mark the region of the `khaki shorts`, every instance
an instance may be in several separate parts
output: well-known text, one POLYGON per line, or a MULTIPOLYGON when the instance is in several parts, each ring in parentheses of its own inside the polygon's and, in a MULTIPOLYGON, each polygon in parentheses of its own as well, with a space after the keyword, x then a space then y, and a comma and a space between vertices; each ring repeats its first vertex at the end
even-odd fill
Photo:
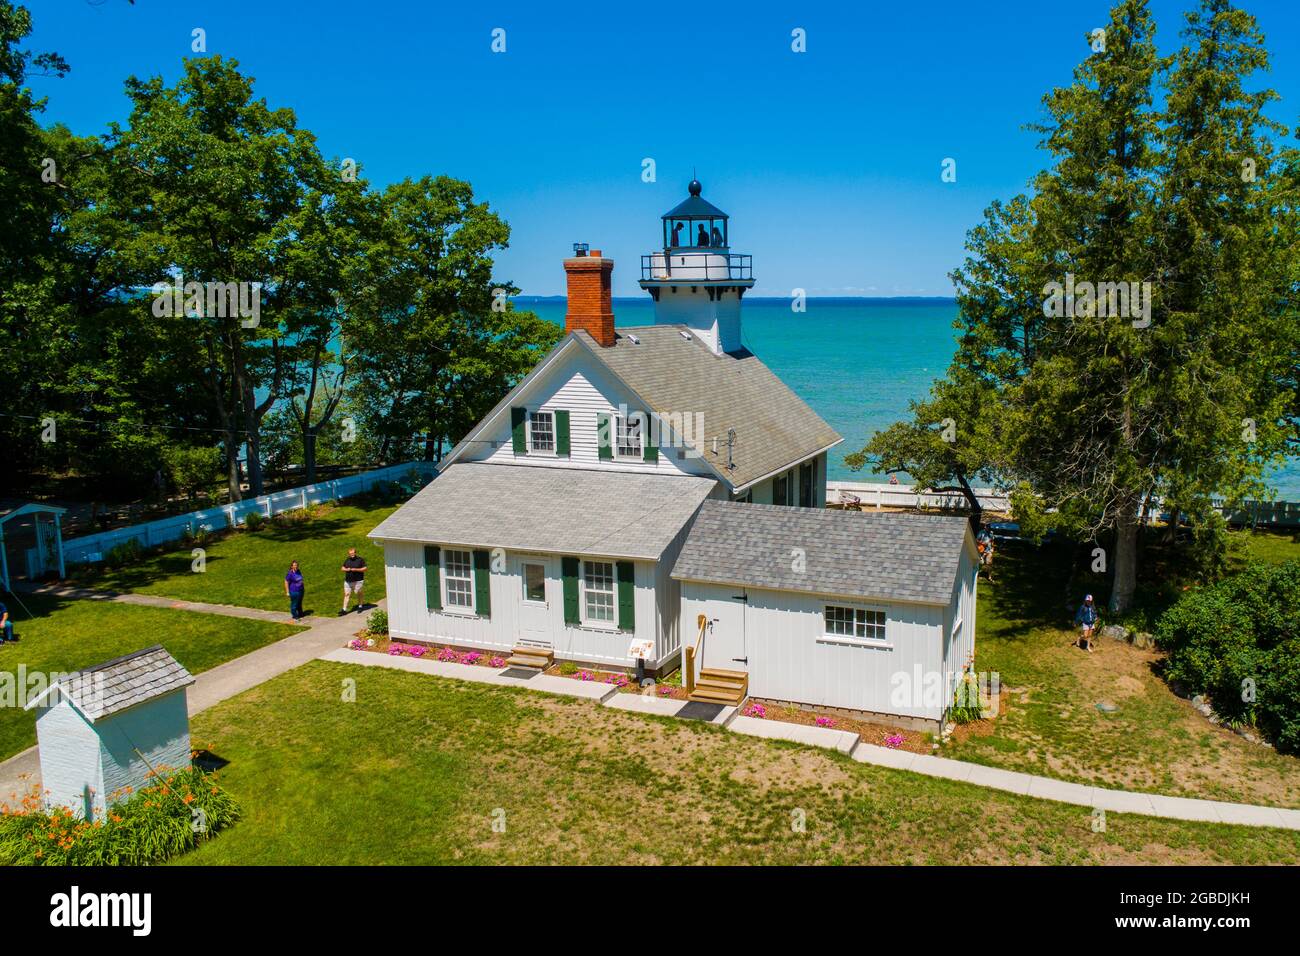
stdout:
POLYGON ((361 593, 364 585, 364 580, 360 580, 362 581, 350 582, 345 581, 343 585, 345 595, 346 594, 357 594, 361 593))

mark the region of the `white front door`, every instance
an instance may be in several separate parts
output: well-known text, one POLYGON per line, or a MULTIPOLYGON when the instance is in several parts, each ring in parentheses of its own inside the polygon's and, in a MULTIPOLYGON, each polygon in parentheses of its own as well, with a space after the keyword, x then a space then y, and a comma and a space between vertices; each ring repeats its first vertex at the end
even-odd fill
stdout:
POLYGON ((559 585, 552 572, 552 559, 535 555, 527 556, 521 555, 514 558, 513 576, 518 587, 520 640, 527 643, 551 646, 552 642, 550 603, 553 598, 558 601, 560 596, 554 592, 559 585))
POLYGON ((698 667, 740 671, 748 671, 745 628, 746 594, 743 588, 716 587, 709 606, 713 615, 710 621, 710 627, 704 639, 698 667))

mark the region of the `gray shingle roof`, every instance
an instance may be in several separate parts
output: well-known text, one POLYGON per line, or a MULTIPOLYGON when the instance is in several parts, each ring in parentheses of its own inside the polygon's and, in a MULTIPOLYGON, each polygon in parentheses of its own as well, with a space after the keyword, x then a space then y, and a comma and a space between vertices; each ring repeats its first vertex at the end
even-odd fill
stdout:
POLYGON ((159 644, 72 674, 58 681, 55 685, 87 719, 93 722, 177 690, 194 682, 194 677, 159 644))
POLYGON ((600 348, 585 331, 574 332, 613 373, 633 389, 656 414, 703 415, 704 436, 725 439, 729 428, 736 429, 732 471, 727 471, 727 451, 722 441, 715 455, 710 441, 699 451, 735 487, 741 487, 840 441, 840 436, 751 352, 717 355, 696 337, 684 338, 685 326, 664 324, 620 329, 615 346, 600 348), (629 336, 635 335, 640 344, 633 344, 629 336))
POLYGON ((657 560, 717 483, 714 479, 572 468, 456 462, 370 533, 371 538, 570 554, 657 560))
POLYGON ((969 526, 962 517, 861 512, 751 504, 710 500, 702 506, 672 572, 673 579, 946 606, 950 600, 969 526), (804 550, 806 566, 802 573, 795 570, 794 548, 804 550))

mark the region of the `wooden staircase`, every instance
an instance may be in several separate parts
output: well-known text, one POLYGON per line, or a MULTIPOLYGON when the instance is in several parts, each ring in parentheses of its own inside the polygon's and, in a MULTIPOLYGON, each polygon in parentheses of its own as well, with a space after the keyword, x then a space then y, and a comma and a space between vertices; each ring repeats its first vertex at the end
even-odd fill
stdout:
POLYGON ((511 666, 531 668, 539 670, 545 670, 553 663, 554 653, 552 649, 519 645, 512 648, 512 656, 507 659, 506 664, 511 666))
POLYGON ((748 695, 748 674, 742 671, 707 668, 701 668, 688 699, 692 701, 712 703, 728 706, 739 706, 748 695))

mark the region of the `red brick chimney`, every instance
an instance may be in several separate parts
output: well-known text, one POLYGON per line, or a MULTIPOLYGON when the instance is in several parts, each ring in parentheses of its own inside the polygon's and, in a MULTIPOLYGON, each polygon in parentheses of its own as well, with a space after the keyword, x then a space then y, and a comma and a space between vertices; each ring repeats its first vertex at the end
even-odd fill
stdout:
POLYGON ((614 263, 612 259, 602 257, 600 250, 591 250, 589 254, 564 259, 567 282, 567 310, 565 320, 566 332, 582 329, 587 331, 599 346, 608 347, 615 345, 614 316, 612 306, 611 275, 614 263))

